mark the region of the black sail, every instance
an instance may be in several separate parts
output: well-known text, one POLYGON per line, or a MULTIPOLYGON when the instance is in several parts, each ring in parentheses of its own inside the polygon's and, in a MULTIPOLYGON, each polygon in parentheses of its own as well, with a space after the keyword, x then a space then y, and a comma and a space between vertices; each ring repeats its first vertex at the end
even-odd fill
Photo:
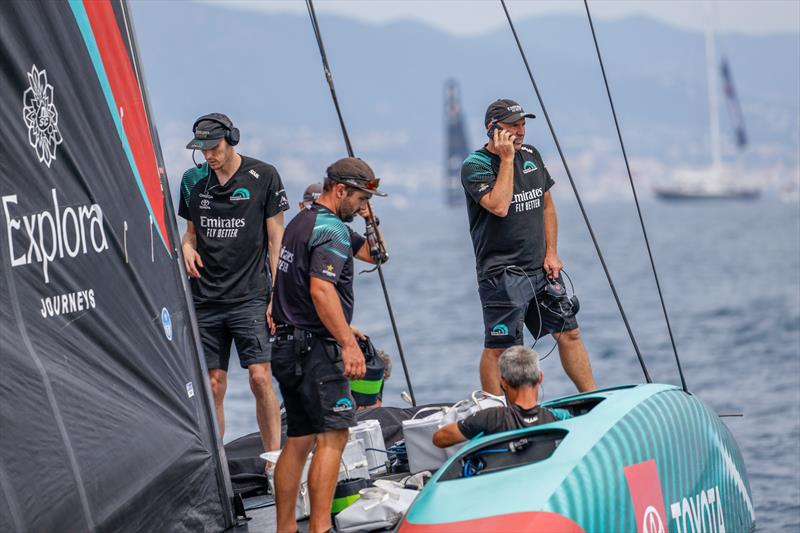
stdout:
POLYGON ((152 124, 126 4, 106 1, 36 2, 6 0, 0 4, 0 259, 0 519, 0 531, 218 531, 231 525, 230 490, 213 419, 182 269, 179 242, 155 129, 152 124))
POLYGON ((445 174, 444 187, 446 204, 450 206, 463 205, 465 197, 461 182, 461 166, 470 151, 466 135, 458 82, 454 79, 448 79, 445 85, 445 123, 446 141, 444 167, 445 174))

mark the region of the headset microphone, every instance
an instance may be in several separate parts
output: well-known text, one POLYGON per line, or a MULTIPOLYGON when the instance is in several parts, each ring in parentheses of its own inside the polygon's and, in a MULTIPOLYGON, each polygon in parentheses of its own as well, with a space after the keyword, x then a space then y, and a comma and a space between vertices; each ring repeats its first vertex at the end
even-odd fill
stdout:
POLYGON ((202 164, 198 163, 197 162, 195 159, 195 154, 196 150, 194 148, 192 151, 192 159, 194 163, 198 169, 202 168, 202 164))

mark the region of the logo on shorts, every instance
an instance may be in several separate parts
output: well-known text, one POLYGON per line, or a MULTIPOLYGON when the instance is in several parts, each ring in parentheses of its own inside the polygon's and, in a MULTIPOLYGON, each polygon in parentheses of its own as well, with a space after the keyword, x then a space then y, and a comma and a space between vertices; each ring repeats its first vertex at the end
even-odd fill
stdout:
POLYGON ((248 200, 250 197, 250 192, 247 188, 241 187, 236 189, 235 189, 230 198, 232 202, 233 201, 248 200))
POLYGON ((334 412, 339 412, 351 410, 353 409, 353 404, 351 400, 347 397, 343 397, 337 401, 333 409, 334 412))
POLYGON ((499 323, 493 327, 490 334, 493 336, 505 336, 509 335, 509 329, 505 324, 499 323))
POLYGON ((538 168, 534 162, 532 161, 525 161, 523 165, 523 173, 526 174, 534 171, 538 168))

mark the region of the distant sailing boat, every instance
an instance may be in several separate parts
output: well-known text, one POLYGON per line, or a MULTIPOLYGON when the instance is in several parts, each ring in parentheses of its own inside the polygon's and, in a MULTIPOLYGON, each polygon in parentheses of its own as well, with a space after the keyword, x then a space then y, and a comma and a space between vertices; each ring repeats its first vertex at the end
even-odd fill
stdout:
POLYGON ((445 115, 446 143, 444 166, 445 171, 444 182, 445 203, 449 206, 463 205, 464 193, 461 184, 461 165, 470 152, 466 136, 463 115, 461 110, 459 85, 455 79, 448 79, 445 84, 445 115))
MULTIPOLYGON (((716 67, 716 55, 714 31, 712 21, 712 7, 707 3, 708 14, 705 32, 705 40, 709 110, 710 139, 712 163, 708 169, 684 168, 676 170, 672 176, 672 184, 653 188, 657 198, 669 200, 738 199, 756 199, 760 194, 760 189, 752 185, 743 185, 737 182, 736 174, 722 163, 718 102, 719 88, 716 67)), ((724 92, 734 135, 734 143, 740 151, 744 150, 748 142, 740 103, 734 87, 728 60, 723 56, 720 62, 719 73, 724 83, 724 92)))

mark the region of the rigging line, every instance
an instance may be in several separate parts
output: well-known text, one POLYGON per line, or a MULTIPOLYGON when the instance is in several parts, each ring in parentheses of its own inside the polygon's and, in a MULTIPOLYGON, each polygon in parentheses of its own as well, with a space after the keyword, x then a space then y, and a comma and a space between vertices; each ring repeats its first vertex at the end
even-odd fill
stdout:
MULTIPOLYGON (((313 0, 305 0, 318 46, 325 74, 337 114, 344 139, 348 155, 354 158, 354 153, 340 107, 320 30, 313 4, 313 0)), ((381 264, 381 258, 377 257, 376 266, 394 336, 401 362, 410 398, 413 406, 417 405, 408 369, 387 287, 381 264)), ((376 228, 374 234, 379 249, 385 249, 380 232, 376 228)), ((370 204, 368 204, 369 214, 369 219, 374 220, 374 215, 370 204)))
POLYGON ((524 63, 546 121, 572 188, 577 202, 613 295, 618 308, 647 382, 652 384, 652 380, 647 369, 645 362, 637 344, 635 338, 612 279, 579 194, 575 183, 547 111, 518 36, 504 0, 500 0, 511 30, 524 63))
POLYGON ((658 275, 641 210, 629 162, 609 85, 587 0, 583 0, 585 7, 606 90, 623 156, 640 223, 659 297, 670 340, 674 354, 683 390, 688 393, 688 390, 670 323, 658 275))
POLYGON ((312 0, 305 0, 311 20, 313 29, 320 53, 325 75, 331 94, 340 125, 346 147, 347 152, 350 157, 354 157, 354 153, 341 111, 332 76, 319 27, 312 0))

